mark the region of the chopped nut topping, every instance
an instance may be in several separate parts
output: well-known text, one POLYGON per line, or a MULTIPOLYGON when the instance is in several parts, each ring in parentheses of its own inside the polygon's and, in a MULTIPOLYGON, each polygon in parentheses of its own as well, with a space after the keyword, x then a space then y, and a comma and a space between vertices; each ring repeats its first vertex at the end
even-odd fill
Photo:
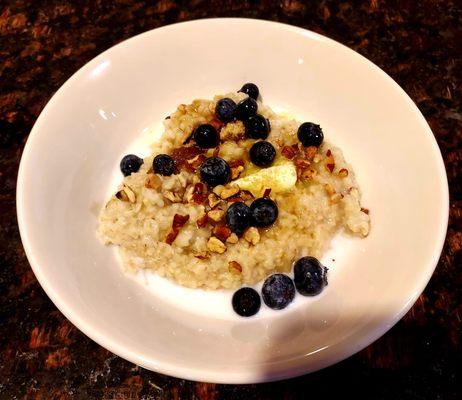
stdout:
POLYGON ((230 261, 228 264, 229 271, 232 272, 242 273, 242 267, 238 262, 234 261, 230 261))
POLYGON ((241 197, 237 196, 235 197, 229 198, 228 197, 227 202, 231 203, 240 202, 244 202, 244 199, 241 197))
POLYGON ((189 215, 185 215, 175 214, 175 215, 172 222, 172 227, 166 238, 166 243, 170 245, 172 244, 178 235, 180 230, 188 221, 190 217, 189 215))
POLYGON ((215 237, 210 237, 210 238, 207 243, 207 247, 210 251, 221 254, 225 252, 227 248, 225 244, 217 238, 215 237))
POLYGON ((314 178, 317 174, 317 171, 313 169, 309 168, 300 172, 299 177, 300 179, 305 180, 310 180, 314 178))
POLYGON ((159 189, 162 187, 162 181, 160 177, 154 174, 150 173, 148 173, 146 178, 145 185, 146 188, 158 190, 159 189))
POLYGON ((254 199, 254 197, 250 191, 246 190, 241 190, 239 194, 239 196, 243 201, 250 200, 254 199))
POLYGON ((183 202, 190 203, 194 202, 193 201, 194 187, 194 185, 188 185, 183 196, 183 202))
POLYGON ((123 185, 122 189, 118 192, 115 194, 116 198, 122 201, 133 203, 137 202, 136 201, 136 196, 132 189, 126 185, 123 185))
POLYGON ((199 228, 205 227, 208 221, 208 218, 206 213, 199 218, 197 219, 196 223, 199 228))
POLYGON ((232 235, 232 233, 229 227, 225 225, 216 225, 213 229, 212 234, 222 241, 224 242, 225 241, 232 235))
POLYGON ((370 211, 369 209, 365 208, 361 208, 361 212, 365 213, 365 214, 369 215, 370 211))
POLYGON ((272 189, 271 188, 267 188, 264 190, 263 197, 268 197, 270 194, 272 189))
POLYGON ((182 146, 184 147, 175 148, 172 152, 171 157, 175 160, 175 165, 178 170, 184 168, 194 173, 194 169, 191 166, 187 161, 192 159, 198 155, 203 153, 206 151, 196 146, 182 146))
POLYGON ((231 233, 231 234, 226 240, 227 243, 234 244, 238 243, 239 239, 237 235, 235 233, 231 233))
POLYGON ((194 188, 192 198, 192 202, 196 204, 204 204, 208 196, 207 192, 207 188, 206 185, 201 182, 199 182, 194 185, 194 188))
POLYGON ((208 218, 216 222, 218 222, 222 220, 225 214, 226 213, 222 210, 218 209, 214 210, 212 210, 207 213, 208 218))
POLYGON ((326 153, 326 169, 331 173, 334 171, 335 167, 335 162, 334 158, 330 149, 328 149, 326 153))
POLYGON ((220 197, 223 199, 227 199, 239 193, 240 189, 237 185, 231 185, 233 186, 224 187, 222 191, 221 192, 220 197))
POLYGON ((177 203, 182 202, 182 198, 176 193, 174 193, 170 191, 166 191, 163 195, 165 198, 169 200, 173 203, 177 203))
POLYGON ((338 174, 339 176, 343 178, 343 177, 347 177, 349 173, 347 169, 343 168, 338 172, 338 174))
POLYGON ((250 243, 254 245, 256 245, 260 240, 260 235, 258 229, 254 227, 251 227, 245 231, 244 235, 244 239, 250 243))
POLYGON ((218 185, 213 188, 213 193, 217 194, 216 195, 221 197, 221 193, 225 187, 222 185, 218 185))
POLYGON ((245 131, 244 124, 240 121, 234 121, 236 122, 231 122, 227 124, 221 129, 220 134, 220 139, 223 141, 229 141, 227 140, 237 141, 244 138, 245 131))
POLYGON ((199 154, 194 157, 190 159, 186 160, 186 162, 189 166, 191 168, 187 168, 190 170, 192 169, 193 171, 197 170, 206 158, 204 154, 199 154))
POLYGON ((195 257, 202 260, 208 259, 210 257, 210 253, 206 251, 201 251, 203 252, 198 252, 194 253, 194 257, 195 257))
POLYGON ((281 154, 288 159, 292 159, 297 155, 298 151, 298 147, 290 146, 284 146, 281 151, 281 154))
POLYGON ((239 166, 231 168, 231 179, 233 180, 237 179, 244 170, 244 167, 242 166, 239 166))
POLYGON ((313 160, 317 152, 318 148, 314 146, 311 146, 304 148, 304 153, 305 159, 309 160, 309 161, 313 160))
POLYGON ((208 123, 211 125, 218 131, 223 128, 224 124, 223 122, 215 118, 214 118, 208 123))
POLYGON ((218 205, 219 203, 220 205, 221 199, 214 193, 210 193, 208 196, 208 198, 209 204, 212 209, 218 205))

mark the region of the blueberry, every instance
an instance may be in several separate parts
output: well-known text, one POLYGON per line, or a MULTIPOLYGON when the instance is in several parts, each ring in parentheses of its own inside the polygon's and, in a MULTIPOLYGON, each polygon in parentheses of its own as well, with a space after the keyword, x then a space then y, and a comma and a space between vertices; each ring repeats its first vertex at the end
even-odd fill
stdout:
POLYGON ((273 224, 276 220, 278 216, 278 208, 275 202, 268 198, 261 198, 254 200, 250 207, 252 214, 252 222, 254 226, 259 227, 267 227, 273 224))
POLYGON ((266 167, 270 166, 273 162, 276 156, 276 151, 274 147, 270 142, 264 141, 260 141, 253 144, 250 150, 250 159, 252 163, 260 167, 266 167))
POLYGON ((259 310, 261 305, 261 301, 260 297, 258 293, 255 289, 248 287, 243 287, 235 292, 232 298, 232 305, 235 312, 240 316, 247 317, 255 315, 259 310))
POLYGON ((208 124, 202 124, 195 129, 193 133, 193 138, 199 147, 204 148, 213 148, 219 145, 220 139, 219 133, 217 131, 212 125, 208 124))
POLYGON ((267 119, 262 116, 258 114, 248 117, 244 122, 245 129, 245 133, 248 138, 259 139, 265 139, 269 136, 270 127, 267 119))
POLYGON ((251 222, 251 212, 249 207, 245 203, 241 202, 234 202, 228 209, 226 215, 226 221, 230 230, 238 235, 243 234, 246 229, 250 226, 251 222))
POLYGON ((297 135, 299 140, 305 147, 314 146, 318 147, 322 144, 324 137, 321 127, 318 125, 310 122, 302 123, 298 129, 297 135))
POLYGON ((202 181, 206 183, 209 187, 214 187, 218 185, 223 185, 229 182, 231 174, 230 167, 226 161, 218 157, 210 157, 203 162, 200 168, 200 174, 202 181))
POLYGON ((140 168, 143 163, 143 160, 137 156, 132 154, 130 154, 123 157, 120 163, 120 169, 124 176, 128 176, 132 174, 133 173, 138 172, 140 168))
POLYGON ((175 164, 173 159, 171 156, 164 154, 159 154, 154 158, 153 163, 153 171, 158 174, 165 176, 169 176, 173 174, 175 169, 175 164))
POLYGON ((247 95, 255 100, 257 100, 257 99, 259 95, 259 90, 257 86, 255 84, 251 83, 247 83, 242 86, 242 88, 237 92, 241 92, 247 94, 247 95))
POLYGON ((256 114, 258 107, 257 102, 253 99, 249 97, 237 103, 237 105, 235 111, 235 117, 239 120, 244 121, 248 119, 250 117, 256 114))
POLYGON ((289 276, 282 274, 273 274, 266 279, 263 285, 262 290, 262 297, 265 304, 269 307, 276 310, 284 309, 286 307, 292 302, 295 296, 295 288, 294 284, 292 280, 289 276))
POLYGON ((327 284, 327 268, 323 267, 317 259, 313 257, 303 257, 294 264, 294 279, 296 288, 299 293, 305 296, 313 296, 319 294, 327 284))
POLYGON ((215 114, 218 119, 223 122, 229 122, 233 120, 235 116, 236 103, 231 99, 229 98, 225 98, 218 100, 215 110, 215 114))

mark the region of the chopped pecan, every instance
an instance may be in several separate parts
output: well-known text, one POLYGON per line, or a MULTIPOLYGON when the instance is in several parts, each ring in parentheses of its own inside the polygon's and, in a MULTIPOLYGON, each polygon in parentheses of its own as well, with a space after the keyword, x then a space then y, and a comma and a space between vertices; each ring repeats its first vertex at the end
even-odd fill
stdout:
POLYGON ((172 223, 172 227, 166 238, 166 243, 170 245, 172 244, 178 235, 180 230, 188 221, 190 217, 189 215, 185 215, 175 214, 172 223))
POLYGON ((162 184, 162 181, 160 177, 154 174, 150 173, 148 173, 146 178, 145 185, 146 188, 153 189, 157 190, 161 188, 162 184))
POLYGON ((256 245, 260 240, 260 235, 258 229, 254 227, 251 227, 247 229, 244 234, 244 239, 250 243, 254 245, 256 245))
POLYGON ((137 202, 136 201, 136 196, 132 189, 126 185, 123 185, 122 189, 118 192, 115 194, 116 198, 122 201, 133 203, 137 202))
POLYGON ((245 164, 244 160, 240 159, 232 159, 234 160, 230 160, 228 163, 230 167, 230 168, 234 168, 240 166, 244 166, 245 164))
POLYGON ((206 151, 196 146, 183 146, 173 150, 171 156, 174 159, 176 168, 179 170, 184 168, 190 170, 191 170, 191 166, 187 162, 187 160, 190 160, 200 154, 202 154, 206 151))
POLYGON ((199 259, 204 260, 210 258, 210 253, 206 251, 200 251, 202 252, 198 252, 194 253, 194 257, 199 259))
POLYGON ((195 185, 190 185, 186 187, 185 192, 183 196, 183 202, 187 203, 191 203, 193 202, 194 186, 195 185))
POLYGON ((303 180, 310 180, 314 178, 316 176, 317 172, 316 170, 310 168, 305 170, 300 171, 299 178, 303 180))
POLYGON ((210 220, 217 222, 221 221, 224 217, 225 213, 224 211, 219 209, 215 209, 208 212, 207 215, 210 220))
POLYGON ((361 208, 361 212, 365 213, 365 214, 369 215, 370 211, 369 209, 365 208, 361 208))
POLYGON ((244 199, 242 197, 238 196, 230 198, 229 199, 228 197, 227 202, 231 203, 240 202, 244 202, 244 199))
POLYGON ((297 173, 297 177, 300 179, 306 179, 307 173, 304 171, 308 171, 312 168, 310 168, 311 165, 309 161, 305 160, 300 157, 296 157, 294 161, 294 163, 296 167, 297 173))
POLYGON ((272 189, 271 188, 267 188, 264 190, 263 197, 268 197, 270 194, 272 189))
POLYGON ((194 157, 190 159, 186 160, 187 168, 189 171, 193 172, 197 170, 206 158, 204 154, 199 154, 194 157))
POLYGON ((335 161, 332 153, 330 149, 328 149, 326 153, 326 163, 325 165, 327 170, 331 173, 334 171, 335 167, 335 161))
POLYGON ((182 202, 182 197, 177 194, 170 191, 166 191, 163 195, 165 198, 169 200, 173 203, 178 203, 182 202))
POLYGON ((239 178, 240 174, 244 171, 244 167, 242 166, 239 166, 231 168, 231 179, 234 180, 238 178, 239 178))
POLYGON ((233 272, 242 273, 242 267, 238 262, 234 261, 230 261, 229 263, 228 261, 228 267, 230 272, 233 272))
POLYGON ((239 239, 237 235, 235 233, 231 233, 231 235, 226 239, 226 243, 234 244, 238 243, 239 239))
POLYGON ((281 151, 281 153, 284 157, 288 159, 292 159, 297 155, 298 149, 298 148, 296 149, 292 146, 284 146, 281 151))
POLYGON ((213 188, 213 193, 217 194, 216 195, 221 197, 221 193, 225 187, 222 185, 218 185, 213 188))
POLYGON ((208 123, 211 125, 218 131, 220 131, 224 125, 225 124, 221 121, 215 118, 214 118, 208 123))
POLYGON ((196 223, 199 228, 205 227, 208 221, 208 218, 206 213, 199 218, 197 219, 196 223))
POLYGON ((210 193, 208 196, 208 200, 209 204, 212 209, 215 207, 219 204, 220 204, 221 200, 215 193, 210 193))
POLYGON ((343 178, 348 176, 349 173, 347 169, 343 168, 342 167, 338 173, 339 176, 343 178))
POLYGON ((212 234, 222 241, 227 241, 227 240, 232 234, 232 233, 229 227, 225 225, 216 225, 213 229, 212 234))
POLYGON ((310 146, 303 149, 305 158, 306 159, 310 161, 313 160, 315 155, 316 155, 318 149, 314 146, 310 146))
POLYGON ((192 202, 196 204, 204 204, 208 196, 207 189, 206 185, 201 182, 197 182, 194 186, 194 188, 192 196, 192 202))
POLYGON ((237 185, 232 185, 224 188, 221 192, 220 197, 223 199, 227 199, 239 193, 240 189, 237 185))
POLYGON ((210 237, 210 238, 207 243, 207 247, 210 251, 221 254, 225 252, 227 248, 225 244, 217 238, 215 237, 210 237))
POLYGON ((239 192, 239 196, 243 201, 250 200, 254 199, 254 197, 250 191, 246 190, 242 190, 239 192))

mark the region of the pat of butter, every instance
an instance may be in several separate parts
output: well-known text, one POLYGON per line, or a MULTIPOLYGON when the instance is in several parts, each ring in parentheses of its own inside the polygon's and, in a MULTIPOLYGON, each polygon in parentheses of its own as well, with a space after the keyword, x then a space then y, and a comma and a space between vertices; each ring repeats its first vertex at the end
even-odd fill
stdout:
POLYGON ((276 193, 284 192, 290 190, 295 186, 297 179, 297 174, 295 166, 290 160, 281 160, 271 167, 258 169, 255 173, 249 169, 249 173, 245 176, 234 181, 241 189, 247 190, 257 197, 262 196, 265 190, 269 188, 276 193))

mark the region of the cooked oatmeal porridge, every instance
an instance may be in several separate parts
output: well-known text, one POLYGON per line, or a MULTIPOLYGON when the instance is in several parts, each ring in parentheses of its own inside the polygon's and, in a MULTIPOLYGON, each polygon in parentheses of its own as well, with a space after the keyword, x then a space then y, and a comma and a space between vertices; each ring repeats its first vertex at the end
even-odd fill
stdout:
POLYGON ((369 211, 361 207, 360 192, 351 166, 347 164, 340 149, 325 141, 318 125, 307 123, 303 124, 275 113, 266 105, 252 100, 246 93, 240 92, 217 96, 212 100, 194 100, 190 105, 181 104, 173 114, 164 121, 165 131, 159 142, 154 145, 151 156, 142 160, 133 155, 122 160, 121 167, 126 177, 101 212, 98 232, 104 243, 117 245, 126 271, 147 269, 187 287, 212 289, 237 287, 253 284, 276 272, 289 273, 295 261, 304 256, 321 257, 335 234, 341 229, 361 237, 367 236, 370 228, 369 211))

